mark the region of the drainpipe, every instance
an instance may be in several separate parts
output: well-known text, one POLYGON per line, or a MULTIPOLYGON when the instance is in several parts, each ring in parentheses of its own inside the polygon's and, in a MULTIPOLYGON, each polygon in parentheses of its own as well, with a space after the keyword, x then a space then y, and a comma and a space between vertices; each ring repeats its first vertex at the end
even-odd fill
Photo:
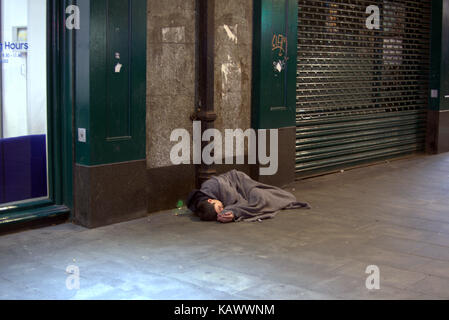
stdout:
MULTIPOLYGON (((197 6, 198 12, 197 17, 198 39, 197 37, 198 47, 198 100, 197 109, 191 120, 201 120, 201 137, 206 130, 214 128, 214 123, 217 117, 214 111, 214 69, 215 29, 215 0, 197 0, 197 6)), ((200 188, 202 183, 206 181, 216 174, 215 168, 211 165, 202 164, 196 165, 195 169, 196 183, 196 187, 200 188)), ((202 142, 201 151, 208 143, 202 142)))

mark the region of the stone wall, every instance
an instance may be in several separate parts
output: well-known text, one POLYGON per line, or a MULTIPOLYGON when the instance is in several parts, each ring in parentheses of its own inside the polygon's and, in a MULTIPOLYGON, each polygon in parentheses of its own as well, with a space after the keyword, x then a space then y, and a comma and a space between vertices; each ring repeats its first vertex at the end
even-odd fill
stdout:
MULTIPOLYGON (((192 123, 189 116, 195 111, 196 75, 195 67, 196 57, 196 13, 195 0, 174 0, 164 1, 148 0, 147 113, 147 168, 158 168, 170 166, 170 150, 174 143, 170 143, 170 134, 174 128, 185 128, 192 134, 192 123)), ((245 129, 250 128, 251 120, 252 16, 252 0, 230 0, 228 1, 216 1, 215 16, 215 109, 218 116, 215 126, 221 130, 238 128, 245 129)))
POLYGON ((157 168, 171 166, 170 157, 171 146, 170 135, 174 128, 193 128, 190 119, 190 114, 194 111, 195 91, 195 21, 196 17, 195 6, 195 0, 148 0, 147 65, 147 168, 157 168))

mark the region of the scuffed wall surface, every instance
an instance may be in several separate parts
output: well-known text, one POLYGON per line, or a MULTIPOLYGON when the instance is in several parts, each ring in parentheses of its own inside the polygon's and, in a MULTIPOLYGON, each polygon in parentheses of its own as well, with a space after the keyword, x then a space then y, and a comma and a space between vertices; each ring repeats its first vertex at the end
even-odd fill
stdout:
POLYGON ((195 0, 148 0, 148 7, 147 78, 147 168, 158 168, 172 165, 170 161, 170 151, 173 144, 170 141, 170 135, 173 129, 180 128, 185 128, 191 131, 192 125, 189 115, 194 111, 195 91, 195 0))
MULTIPOLYGON (((185 127, 192 135, 192 123, 189 117, 195 108, 195 46, 195 0, 166 0, 162 1, 148 0, 147 99, 147 168, 158 168, 171 166, 170 151, 174 143, 170 142, 170 135, 173 129, 185 127)), ((244 129, 250 128, 251 106, 252 5, 252 0, 239 1, 235 0, 222 1, 216 0, 215 17, 215 109, 218 116, 215 126, 219 130, 240 128, 244 129)))
POLYGON ((239 128, 245 130, 251 127, 251 79, 252 57, 252 1, 227 0, 229 1, 216 1, 216 11, 215 22, 216 26, 215 37, 215 110, 218 117, 214 127, 221 130, 239 128))

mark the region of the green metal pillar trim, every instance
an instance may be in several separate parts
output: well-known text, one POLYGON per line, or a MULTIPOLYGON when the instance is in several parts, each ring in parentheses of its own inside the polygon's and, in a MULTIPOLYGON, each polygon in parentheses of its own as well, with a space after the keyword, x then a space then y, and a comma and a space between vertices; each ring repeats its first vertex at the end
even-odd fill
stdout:
POLYGON ((49 13, 47 20, 48 29, 47 36, 48 37, 47 44, 47 67, 48 83, 47 87, 48 105, 48 161, 49 197, 54 204, 59 205, 72 206, 72 189, 73 161, 72 154, 73 144, 72 123, 73 119, 72 110, 72 96, 70 88, 73 84, 71 70, 74 67, 71 60, 72 54, 71 40, 73 35, 65 27, 65 8, 73 1, 48 0, 49 13))
POLYGON ((448 43, 449 35, 449 0, 443 0, 442 8, 441 27, 441 66, 440 87, 440 110, 449 110, 449 98, 446 97, 449 95, 449 41, 448 43))
POLYGON ((47 53, 47 115, 47 145, 48 171, 47 169, 49 197, 56 201, 60 201, 60 194, 55 194, 55 190, 61 190, 61 187, 58 172, 60 168, 60 147, 58 143, 58 138, 57 133, 60 129, 60 125, 58 121, 60 118, 60 113, 61 107, 59 103, 60 99, 60 91, 57 89, 60 82, 60 62, 58 54, 59 50, 59 40, 60 29, 52 27, 53 19, 57 21, 59 14, 60 1, 48 0, 47 3, 47 53))
POLYGON ((432 0, 432 4, 431 43, 431 55, 430 78, 430 88, 434 94, 438 91, 438 96, 431 96, 429 106, 430 110, 436 111, 440 110, 440 106, 441 76, 441 64, 442 42, 442 15, 443 5, 442 0, 432 0))
MULTIPOLYGON (((74 136, 73 132, 74 124, 74 74, 75 69, 74 58, 74 42, 76 30, 69 30, 63 26, 63 32, 61 32, 62 41, 62 89, 61 87, 63 108, 62 115, 62 133, 61 135, 63 143, 62 150, 62 184, 63 188, 62 197, 63 203, 70 208, 73 208, 73 166, 75 161, 74 156, 74 136)), ((65 0, 63 7, 59 9, 62 17, 66 16, 66 8, 71 5, 76 5, 76 0, 65 0)), ((60 22, 65 26, 65 18, 60 22)))
POLYGON ((81 0, 79 3, 82 14, 87 17, 81 24, 81 30, 77 33, 76 48, 77 73, 76 104, 76 128, 86 130, 86 142, 76 140, 76 163, 89 166, 146 159, 146 31, 147 21, 145 0, 123 0, 117 1, 101 0, 91 1, 81 0))
MULTIPOLYGON (((73 84, 69 74, 67 74, 67 68, 72 68, 73 66, 70 60, 71 54, 71 47, 67 42, 68 32, 65 27, 65 8, 71 1, 48 0, 47 5, 49 9, 47 19, 47 84, 48 110, 47 114, 48 132, 48 164, 49 198, 51 203, 56 205, 71 206, 72 202, 72 173, 73 159, 71 158, 73 141, 72 128, 72 96, 66 87, 73 84)), ((40 202, 43 206, 47 201, 40 202)))
POLYGON ((251 112, 251 120, 253 128, 259 128, 260 101, 261 101, 260 91, 261 72, 260 68, 261 64, 260 58, 261 52, 261 36, 262 32, 261 28, 262 14, 262 2, 257 0, 253 0, 253 37, 252 60, 252 96, 251 101, 252 105, 251 112))
POLYGON ((75 90, 74 94, 75 108, 75 124, 74 128, 75 142, 75 155, 76 163, 85 164, 90 164, 90 124, 90 118, 89 114, 90 104, 90 33, 90 0, 77 0, 77 4, 82 15, 80 18, 80 28, 77 32, 75 39, 75 90), (78 141, 78 130, 83 128, 87 129, 86 130, 88 140, 85 143, 78 141))
POLYGON ((254 7, 253 70, 253 91, 252 124, 254 128, 261 129, 291 127, 296 125, 296 74, 297 40, 297 12, 298 8, 296 0, 254 0, 254 7))
POLYGON ((449 94, 449 44, 446 40, 449 36, 449 0, 432 0, 432 23, 431 46, 431 69, 430 84, 434 94, 430 99, 430 105, 429 109, 433 111, 438 111, 449 110, 449 99, 445 97, 449 94))

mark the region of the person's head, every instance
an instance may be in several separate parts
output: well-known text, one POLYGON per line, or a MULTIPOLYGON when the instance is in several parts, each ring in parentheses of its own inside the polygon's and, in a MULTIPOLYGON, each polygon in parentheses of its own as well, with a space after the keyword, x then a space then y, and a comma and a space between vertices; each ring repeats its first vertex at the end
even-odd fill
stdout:
POLYGON ((205 200, 198 203, 197 207, 197 211, 196 211, 201 220, 206 221, 216 221, 217 219, 217 214, 222 212, 223 210, 223 205, 220 201, 211 199, 207 200, 205 200))

